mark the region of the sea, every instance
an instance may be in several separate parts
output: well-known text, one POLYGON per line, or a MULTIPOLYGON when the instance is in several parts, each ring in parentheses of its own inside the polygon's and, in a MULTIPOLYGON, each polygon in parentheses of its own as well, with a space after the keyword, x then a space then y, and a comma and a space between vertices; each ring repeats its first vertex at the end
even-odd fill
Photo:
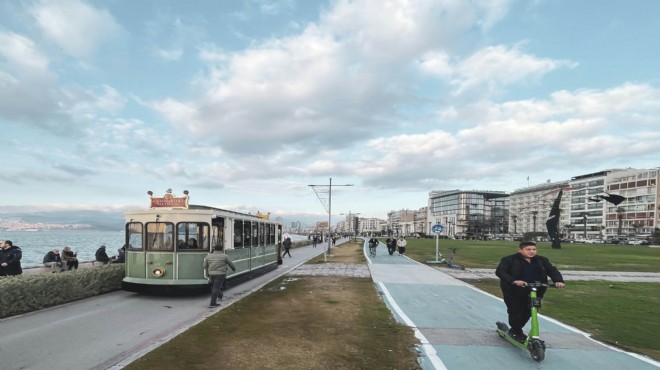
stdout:
MULTIPOLYGON (((21 267, 26 268, 42 266, 43 257, 48 252, 54 249, 62 250, 66 245, 76 252, 79 262, 95 261, 95 252, 102 245, 106 245, 106 252, 110 257, 118 255, 118 249, 124 245, 124 230, 112 231, 84 230, 47 230, 25 231, 12 231, 0 230, 0 241, 11 240, 13 244, 21 248, 22 252, 21 267)), ((291 234, 292 240, 305 240, 307 236, 291 234)))
POLYGON ((106 253, 110 256, 117 256, 119 247, 120 249, 124 243, 124 230, 112 231, 84 230, 48 230, 26 231, 10 231, 0 230, 0 241, 5 240, 11 240, 13 244, 21 248, 22 252, 21 267, 26 268, 41 266, 45 254, 51 250, 56 249, 62 250, 65 246, 69 246, 73 251, 77 253, 78 260, 82 262, 95 260, 95 252, 102 245, 106 245, 106 253))

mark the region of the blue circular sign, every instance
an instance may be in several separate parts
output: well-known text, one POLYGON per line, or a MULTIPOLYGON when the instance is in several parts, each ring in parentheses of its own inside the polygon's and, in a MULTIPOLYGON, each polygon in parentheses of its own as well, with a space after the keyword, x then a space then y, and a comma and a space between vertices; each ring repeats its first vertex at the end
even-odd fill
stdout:
POLYGON ((440 224, 435 224, 437 225, 432 226, 432 232, 437 233, 442 233, 444 229, 444 226, 440 224))

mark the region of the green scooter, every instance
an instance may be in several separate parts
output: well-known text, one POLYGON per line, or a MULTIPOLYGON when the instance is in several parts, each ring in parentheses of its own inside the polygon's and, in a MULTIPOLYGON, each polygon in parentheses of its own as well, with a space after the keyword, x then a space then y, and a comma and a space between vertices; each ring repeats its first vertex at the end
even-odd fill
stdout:
POLYGON ((524 342, 520 342, 509 335, 509 326, 501 322, 496 322, 497 327, 496 331, 498 335, 517 347, 524 350, 527 349, 534 360, 538 362, 542 361, 545 357, 545 351, 546 347, 544 341, 540 339, 539 325, 538 320, 538 310, 541 306, 541 300, 537 296, 538 289, 542 287, 554 287, 554 284, 545 284, 539 282, 527 283, 526 287, 530 288, 531 318, 531 328, 527 337, 524 342))

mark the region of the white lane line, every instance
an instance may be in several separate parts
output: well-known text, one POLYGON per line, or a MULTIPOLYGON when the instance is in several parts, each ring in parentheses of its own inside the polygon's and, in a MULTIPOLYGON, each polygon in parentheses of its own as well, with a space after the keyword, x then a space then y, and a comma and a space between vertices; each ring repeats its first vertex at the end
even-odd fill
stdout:
POLYGON ((440 370, 447 370, 447 368, 437 354, 437 353, 431 344, 419 330, 411 319, 406 315, 393 298, 383 283, 377 282, 378 285, 391 306, 402 319, 407 326, 413 328, 415 335, 421 342, 421 348, 431 362, 435 369, 440 370))

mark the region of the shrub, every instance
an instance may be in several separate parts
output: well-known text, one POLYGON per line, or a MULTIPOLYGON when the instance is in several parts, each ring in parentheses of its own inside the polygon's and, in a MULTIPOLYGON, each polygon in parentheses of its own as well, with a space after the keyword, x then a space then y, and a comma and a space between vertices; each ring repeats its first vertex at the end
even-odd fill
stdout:
POLYGON ((25 275, 5 277, 0 278, 0 319, 39 310, 69 302, 121 289, 121 282, 124 276, 124 264, 110 264, 96 268, 82 269, 55 274, 47 273, 35 275, 25 275))

